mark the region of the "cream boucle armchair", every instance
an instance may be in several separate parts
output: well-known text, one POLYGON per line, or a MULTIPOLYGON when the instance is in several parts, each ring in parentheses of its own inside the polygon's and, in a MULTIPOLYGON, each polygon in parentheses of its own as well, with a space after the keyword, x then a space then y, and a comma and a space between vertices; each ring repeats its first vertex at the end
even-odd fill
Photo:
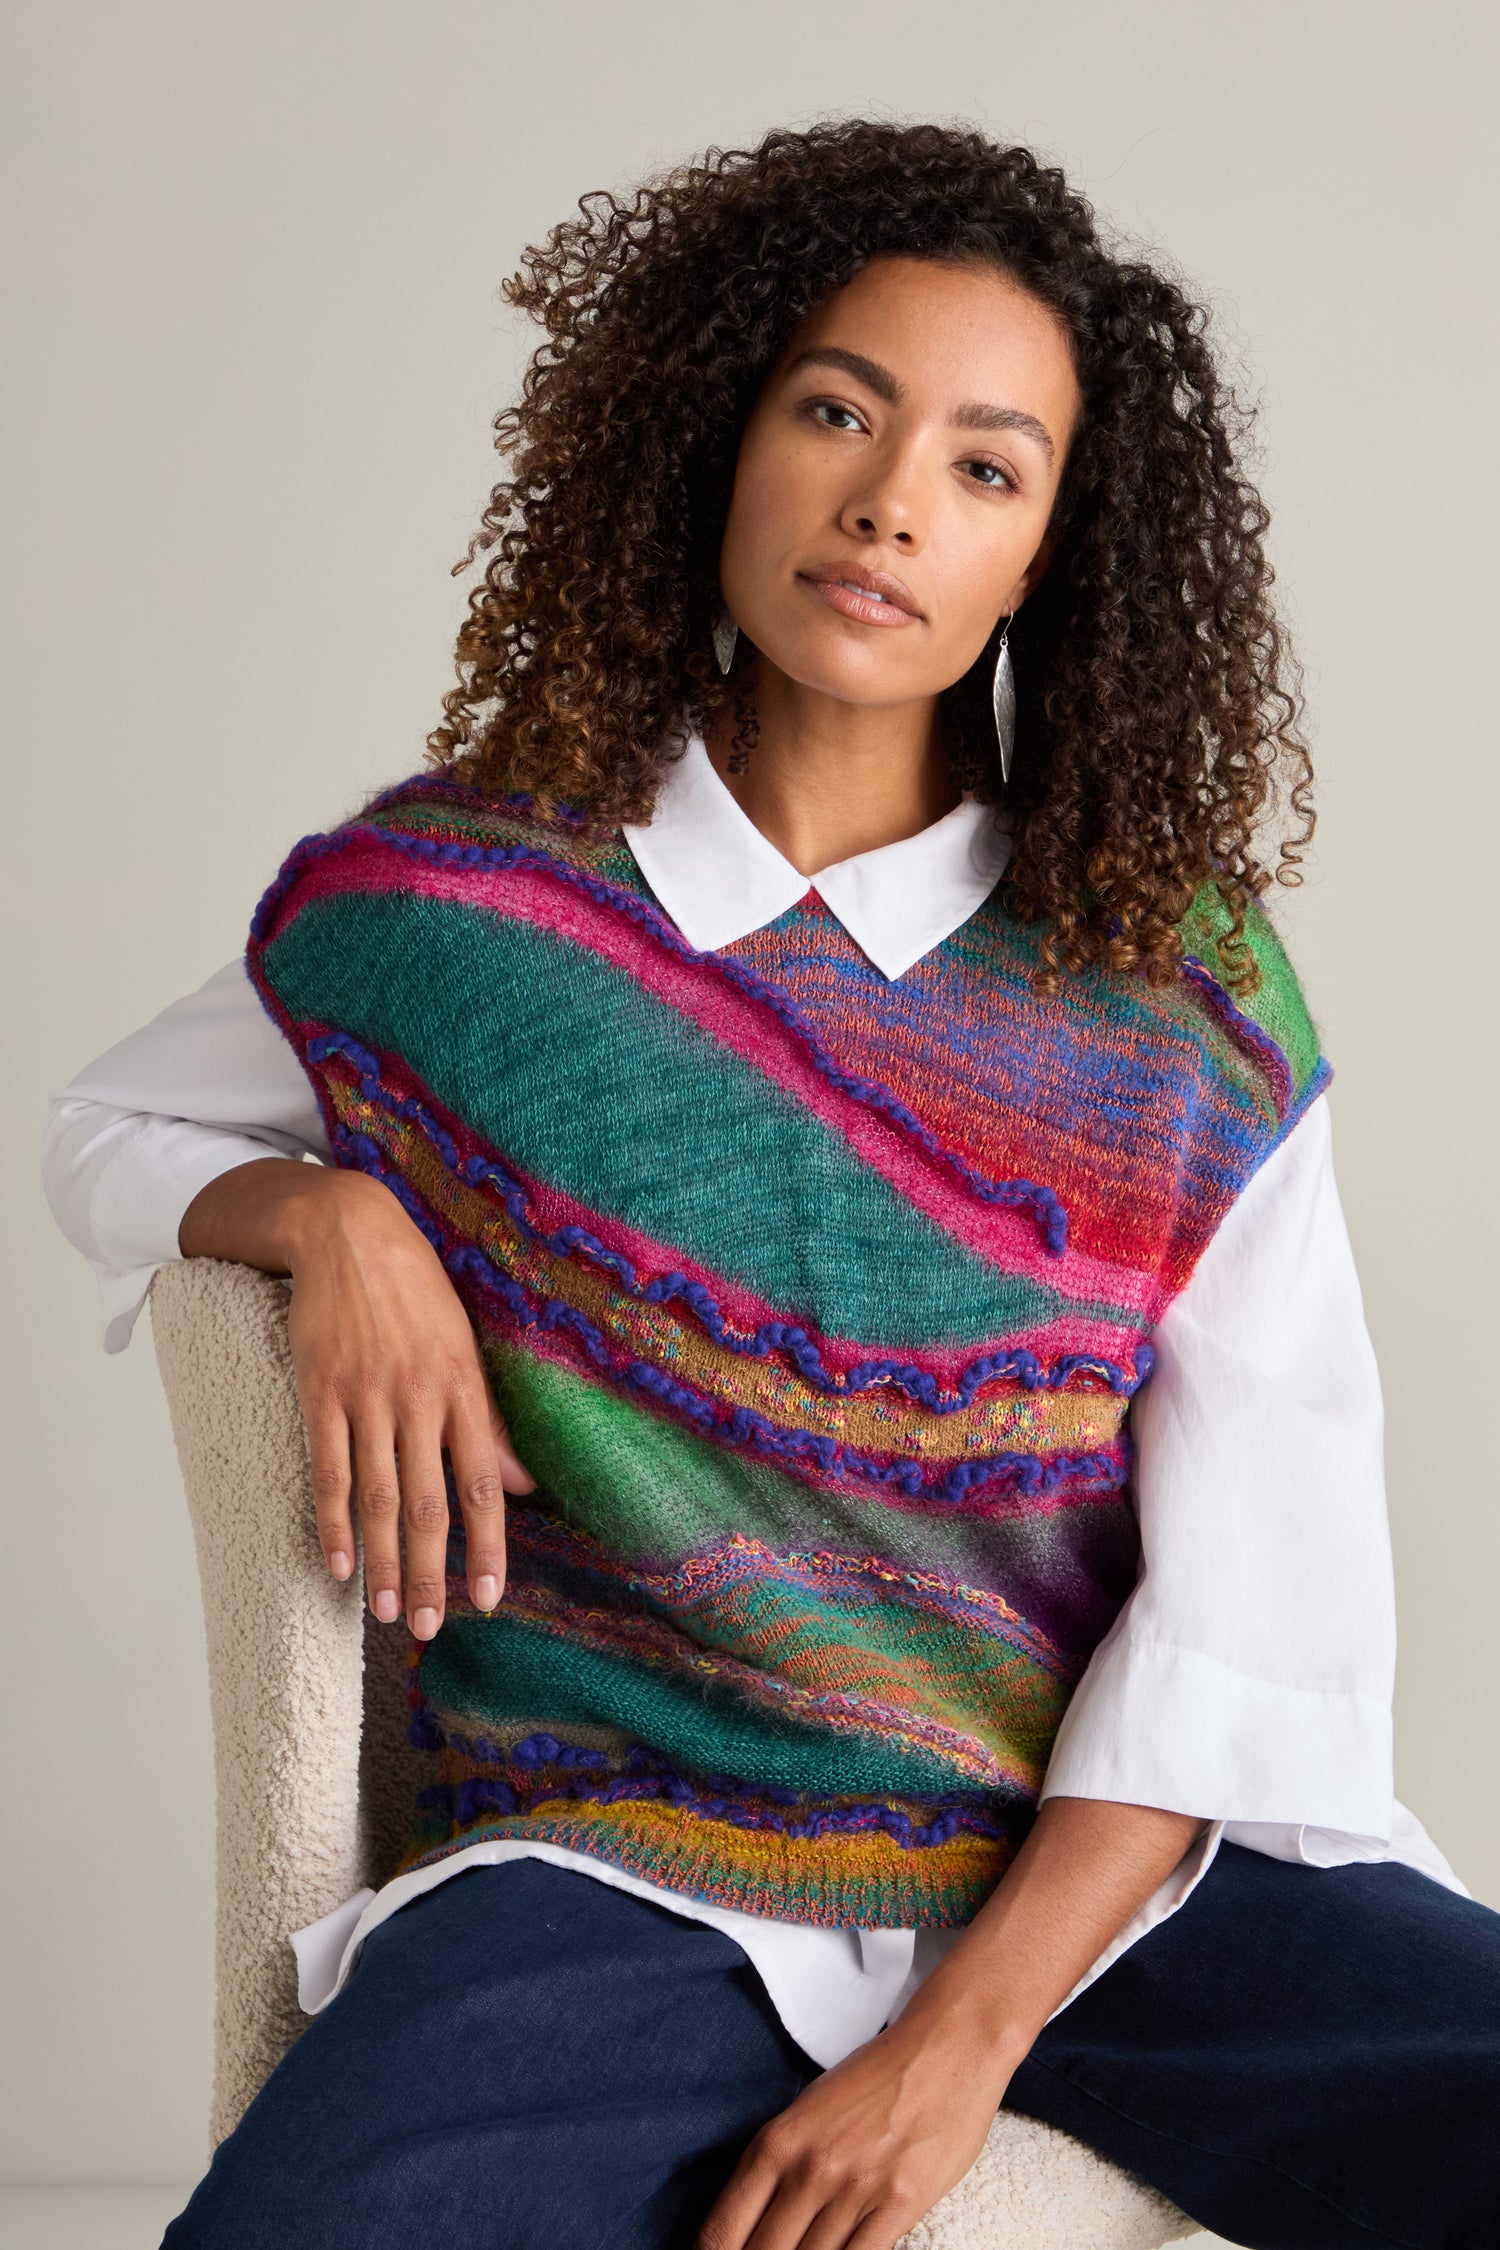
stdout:
MULTIPOLYGON (((402 1688, 403 1634, 368 1624, 358 1576, 340 1587, 325 1570, 316 1537, 305 1440, 287 1348, 287 1284, 240 1265, 196 1258, 162 1267, 150 1291, 153 1332, 191 1515, 204 1600, 217 1778, 216 2065, 210 2139, 222 2140, 307 2020, 297 2008, 295 1959, 287 1937, 393 1870, 408 1793, 402 1688)), ((1193 2225, 1154 2192, 1061 2133, 1002 2111, 974 2170, 905 2241, 908 2250, 1153 2250, 1194 2232, 1193 2225)))

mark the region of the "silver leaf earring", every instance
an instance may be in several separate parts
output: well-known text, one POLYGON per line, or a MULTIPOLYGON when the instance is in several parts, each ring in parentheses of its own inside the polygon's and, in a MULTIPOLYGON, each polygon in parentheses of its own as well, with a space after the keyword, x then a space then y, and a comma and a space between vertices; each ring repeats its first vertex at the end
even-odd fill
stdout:
POLYGON ((1008 784, 1014 752, 1016 709, 1016 697, 1013 666, 1008 647, 1008 634, 1014 615, 1013 611, 1007 618, 1000 642, 993 679, 992 700, 994 720, 999 747, 1002 784, 1008 784))
POLYGON ((728 676, 732 666, 738 634, 738 627, 729 612, 727 606, 721 603, 713 625, 713 643, 721 674, 728 676))

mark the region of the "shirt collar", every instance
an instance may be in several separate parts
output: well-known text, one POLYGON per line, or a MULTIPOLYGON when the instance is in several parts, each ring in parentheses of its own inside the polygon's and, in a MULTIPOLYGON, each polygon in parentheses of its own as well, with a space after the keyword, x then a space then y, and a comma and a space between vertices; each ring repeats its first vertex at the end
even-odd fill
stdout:
POLYGON ((889 979, 897 978, 971 916, 988 896, 1008 860, 1010 841, 1003 814, 969 795, 940 819, 909 837, 853 855, 807 876, 789 862, 749 819, 715 769, 701 735, 694 731, 681 757, 667 765, 649 824, 624 824, 622 832, 657 899, 696 950, 715 950, 776 919, 814 890, 876 967, 889 979))

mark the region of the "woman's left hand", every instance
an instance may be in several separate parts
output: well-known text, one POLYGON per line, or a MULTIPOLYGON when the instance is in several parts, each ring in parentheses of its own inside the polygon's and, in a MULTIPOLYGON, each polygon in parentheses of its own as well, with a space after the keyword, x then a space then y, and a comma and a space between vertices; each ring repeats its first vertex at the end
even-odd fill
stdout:
POLYGON ((886 2030, 821 2076, 752 2139, 696 2238, 696 2250, 888 2250, 973 2167, 1009 2083, 1041 2031, 1112 1937, 1124 1928, 1209 1825, 1199 1817, 1123 1802, 1056 1795, 1042 1803, 1027 1837, 991 1894, 886 2030))
POLYGON ((926 2010, 912 2008, 881 2034, 816 2079, 792 2105, 773 2119, 750 2142, 697 2237, 696 2250, 874 2250, 889 2250, 970 2170, 980 2153, 1019 2055, 985 2050, 972 2025, 926 2021, 926 2010))

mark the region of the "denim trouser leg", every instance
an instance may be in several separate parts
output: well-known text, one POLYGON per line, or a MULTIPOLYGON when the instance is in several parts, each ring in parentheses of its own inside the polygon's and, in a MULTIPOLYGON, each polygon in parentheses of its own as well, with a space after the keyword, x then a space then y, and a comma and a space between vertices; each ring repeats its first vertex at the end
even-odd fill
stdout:
POLYGON ((575 1872, 525 1860, 461 1873, 410 1903, 369 1934, 354 1975, 278 2066, 163 2239, 163 2250, 605 2250, 675 2250, 716 2197, 746 2141, 818 2074, 782 2029, 741 1949, 720 1932, 575 1872))
POLYGON ((1208 2229, 1255 2250, 1496 2250, 1500 2243, 1500 1915, 1408 1868, 1384 1863, 1323 1870, 1285 1864, 1226 1844, 1191 1898, 1046 2027, 1008 2088, 1003 2105, 1057 2125, 1148 2180, 1208 2229))
MULTIPOLYGON (((372 1931, 355 1976, 285 2057, 164 2239, 163 2250, 617 2250, 686 2250, 745 2142, 818 2074, 782 2030, 744 1954, 726 1935, 572 1871, 525 1860, 458 1874, 372 1931)), ((1005 2106, 1055 2124, 1154 2184, 1206 2227, 1253 2250, 1495 2250, 1500 2243, 1500 1916, 1394 1864, 1315 1871, 1225 1845, 1193 1896, 1045 2028, 1006 2091, 1005 2106)))

